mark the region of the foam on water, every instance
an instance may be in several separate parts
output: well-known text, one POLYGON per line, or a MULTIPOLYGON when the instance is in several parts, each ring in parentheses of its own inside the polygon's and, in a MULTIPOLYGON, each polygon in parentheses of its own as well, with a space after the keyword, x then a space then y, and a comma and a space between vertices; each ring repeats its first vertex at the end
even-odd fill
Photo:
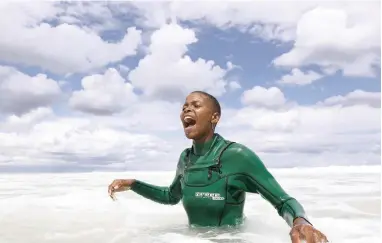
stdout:
MULTIPOLYGON (((136 178, 160 185, 167 185, 172 181, 173 172, 156 172, 98 173, 67 174, 0 174, 0 243, 42 243, 46 242, 63 243, 101 243, 152 242, 156 243, 169 242, 195 243, 200 242, 247 242, 280 243, 290 242, 288 236, 289 228, 271 205, 258 195, 248 194, 245 210, 246 222, 242 227, 226 229, 197 229, 188 227, 186 215, 181 205, 169 206, 154 203, 131 192, 118 193, 116 203, 107 196, 107 186, 114 178, 136 178)), ((340 167, 297 169, 275 169, 271 170, 283 187, 303 204, 315 226, 323 231, 332 242, 345 243, 374 243, 381 242, 380 233, 381 202, 380 197, 380 167, 369 167, 340 167)))

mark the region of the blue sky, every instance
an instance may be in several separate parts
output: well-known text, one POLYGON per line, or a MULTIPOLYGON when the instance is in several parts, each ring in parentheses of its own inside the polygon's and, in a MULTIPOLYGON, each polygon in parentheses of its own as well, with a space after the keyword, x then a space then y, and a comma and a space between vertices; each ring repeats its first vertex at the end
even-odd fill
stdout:
POLYGON ((86 8, 79 2, 67 5, 46 2, 33 5, 26 3, 8 3, 1 6, 6 14, 0 17, 5 26, 0 26, 0 31, 12 30, 7 38, 0 38, 0 113, 0 152, 0 171, 32 171, 143 170, 172 169, 181 150, 191 143, 184 138, 178 117, 180 105, 188 92, 197 89, 210 91, 217 96, 224 108, 219 132, 228 138, 245 144, 261 156, 267 166, 278 167, 372 164, 380 163, 380 23, 379 3, 357 3, 357 7, 325 2, 294 3, 278 2, 283 11, 273 16, 272 3, 260 2, 250 3, 229 3, 226 8, 216 2, 199 6, 177 3, 86 3, 86 8), (152 162, 159 153, 161 162, 152 162), (287 84, 280 84, 279 80, 289 80, 287 84))

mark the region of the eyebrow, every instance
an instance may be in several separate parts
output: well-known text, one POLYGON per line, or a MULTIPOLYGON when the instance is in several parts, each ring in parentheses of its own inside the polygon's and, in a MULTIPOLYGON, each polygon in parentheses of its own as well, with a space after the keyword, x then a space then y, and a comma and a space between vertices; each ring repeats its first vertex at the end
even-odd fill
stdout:
MULTIPOLYGON (((203 101, 197 100, 193 100, 188 103, 201 103, 203 101)), ((187 102, 186 101, 186 103, 187 103, 187 102)))
POLYGON ((182 105, 184 106, 188 104, 192 104, 201 103, 201 101, 195 100, 190 101, 192 102, 187 102, 187 101, 182 105))

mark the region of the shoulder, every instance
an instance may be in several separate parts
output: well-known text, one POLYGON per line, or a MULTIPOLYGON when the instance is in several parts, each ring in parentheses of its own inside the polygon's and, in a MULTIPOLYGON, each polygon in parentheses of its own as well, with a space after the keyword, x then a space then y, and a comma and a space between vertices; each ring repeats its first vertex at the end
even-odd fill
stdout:
POLYGON ((246 146, 240 143, 234 142, 226 149, 222 155, 221 159, 227 160, 231 160, 236 162, 247 163, 262 163, 259 157, 253 150, 246 146))
POLYGON ((177 168, 179 169, 183 168, 186 162, 187 154, 188 154, 190 149, 188 148, 185 149, 181 152, 179 157, 178 159, 177 168))
POLYGON ((226 167, 229 171, 234 172, 257 173, 266 170, 265 164, 263 162, 260 158, 253 150, 246 146, 242 144, 238 143, 232 143, 221 156, 221 161, 223 165, 228 167, 226 167))
POLYGON ((183 150, 180 154, 179 158, 179 162, 182 161, 184 161, 186 158, 189 152, 190 148, 187 148, 183 150))
POLYGON ((248 157, 255 156, 257 157, 256 153, 251 149, 245 145, 242 144, 237 142, 233 142, 226 150, 227 155, 228 154, 237 155, 235 156, 248 157))

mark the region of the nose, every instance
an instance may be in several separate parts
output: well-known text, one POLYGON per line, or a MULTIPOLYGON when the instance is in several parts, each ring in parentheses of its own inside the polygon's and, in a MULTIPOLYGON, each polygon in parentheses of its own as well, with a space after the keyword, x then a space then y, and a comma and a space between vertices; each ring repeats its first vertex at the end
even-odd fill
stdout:
POLYGON ((186 107, 184 110, 184 114, 185 113, 191 112, 191 108, 190 107, 186 107))

